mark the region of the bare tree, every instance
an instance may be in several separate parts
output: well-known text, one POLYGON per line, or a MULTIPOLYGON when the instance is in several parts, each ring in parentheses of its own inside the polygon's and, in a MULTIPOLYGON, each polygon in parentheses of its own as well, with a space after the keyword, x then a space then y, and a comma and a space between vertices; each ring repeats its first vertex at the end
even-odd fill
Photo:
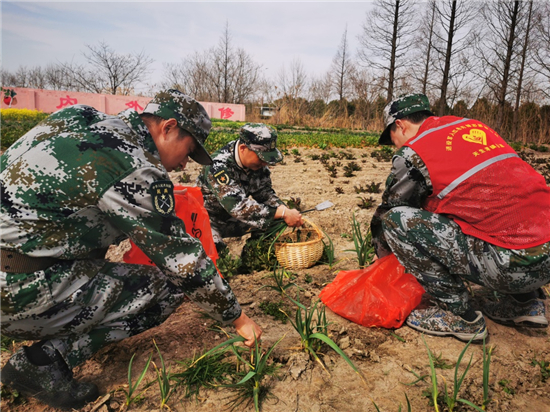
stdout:
POLYGON ((233 88, 233 95, 232 102, 242 104, 247 102, 254 96, 260 77, 260 72, 261 66, 255 63, 251 56, 243 49, 239 47, 235 54, 235 66, 233 72, 233 80, 232 84, 233 88))
POLYGON ((16 81, 14 74, 2 67, 1 69, 0 67, 0 85, 3 87, 19 87, 15 85, 16 81))
POLYGON ((351 77, 352 89, 352 95, 353 99, 369 102, 373 102, 377 100, 382 86, 381 84, 382 80, 373 75, 368 69, 356 69, 351 77))
MULTIPOLYGON (((351 78, 352 86, 352 95, 356 106, 354 115, 356 119, 364 129, 369 126, 378 114, 381 114, 381 110, 385 103, 385 99, 383 102, 384 104, 379 108, 376 103, 380 100, 380 91, 383 87, 382 83, 383 80, 374 76, 368 69, 355 70, 351 78)), ((380 118, 379 128, 383 128, 382 118, 380 118)))
POLYGON ((550 3, 544 2, 536 13, 534 20, 535 34, 534 39, 535 43, 533 61, 531 68, 536 72, 539 79, 539 90, 545 99, 550 99, 550 3))
POLYGON ((377 0, 376 5, 367 15, 366 21, 363 25, 363 33, 358 37, 360 45, 358 52, 358 57, 363 64, 379 72, 379 76, 385 79, 386 100, 391 102, 395 93, 395 85, 406 72, 408 65, 407 57, 413 41, 415 3, 411 0, 377 0))
POLYGON ((45 67, 44 72, 47 88, 51 90, 71 90, 68 80, 70 77, 63 68, 61 64, 50 64, 45 67))
POLYGON ((24 66, 20 66, 13 74, 3 69, 2 72, 2 85, 6 86, 56 90, 72 90, 69 78, 63 69, 61 65, 51 64, 43 68, 40 65, 29 69, 24 66))
POLYGON ((413 60, 419 68, 419 70, 412 70, 413 75, 420 84, 421 88, 423 94, 427 95, 429 86, 433 86, 435 80, 431 77, 434 57, 433 46, 434 31, 436 30, 436 25, 435 0, 430 0, 427 5, 423 14, 419 21, 418 27, 416 31, 417 33, 414 37, 414 42, 416 45, 415 55, 413 60))
POLYGON ((345 100, 351 88, 351 79, 354 69, 354 64, 351 57, 347 40, 347 27, 346 27, 338 49, 333 59, 330 72, 331 74, 331 81, 333 89, 341 102, 345 100))
POLYGON ((86 45, 88 52, 82 53, 88 64, 66 63, 62 65, 63 69, 69 74, 75 87, 79 87, 87 91, 96 93, 119 94, 130 94, 138 82, 142 81, 146 74, 148 74, 148 67, 154 61, 142 52, 131 54, 119 54, 106 43, 102 41, 96 46, 92 45, 86 45))
POLYGON ((24 85, 26 81, 27 72, 25 67, 20 66, 17 72, 13 73, 4 68, 1 68, 1 83, 2 87, 25 87, 24 85), (24 77, 22 78, 17 75, 22 73, 24 77))
POLYGON ((231 35, 228 23, 226 20, 225 30, 219 40, 218 46, 212 49, 213 63, 212 71, 210 74, 214 86, 217 92, 217 101, 222 102, 231 102, 232 98, 231 93, 231 80, 235 64, 234 61, 235 56, 231 42, 231 35))
POLYGON ((30 80, 30 70, 25 66, 19 66, 16 71, 12 73, 7 71, 3 71, 3 86, 22 87, 26 88, 28 87, 32 87, 30 80))
POLYGON ((209 83, 210 77, 209 72, 210 68, 209 63, 209 56, 207 52, 196 52, 182 61, 178 64, 166 64, 164 67, 164 80, 161 85, 165 88, 176 88, 200 101, 210 101, 215 100, 209 83))
POLYGON ((44 68, 43 70, 39 65, 29 69, 28 76, 28 83, 27 87, 31 88, 40 89, 45 89, 47 86, 47 79, 46 74, 44 68))
POLYGON ((533 2, 530 0, 526 14, 525 23, 523 31, 523 37, 521 51, 521 61, 517 78, 516 95, 513 111, 512 132, 511 136, 515 137, 517 134, 519 119, 519 109, 524 87, 524 77, 526 73, 527 61, 528 55, 531 55, 532 51, 530 34, 532 30, 533 2))
POLYGON ((445 114, 447 104, 448 92, 450 80, 459 73, 464 74, 468 70, 461 64, 456 64, 457 60, 461 63, 467 61, 466 50, 470 45, 470 34, 468 26, 476 12, 475 4, 470 3, 463 0, 459 1, 455 0, 443 0, 435 2, 435 8, 436 18, 441 31, 438 30, 434 31, 434 39, 433 46, 438 55, 440 64, 441 80, 439 103, 437 113, 440 117, 445 114), (458 56, 462 56, 460 60, 455 59, 458 56))
POLYGON ((261 78, 261 68, 243 48, 233 48, 232 39, 227 23, 218 44, 218 45, 202 52, 196 52, 179 63, 165 65, 163 86, 175 87, 199 100, 204 101, 231 103, 245 103, 250 101, 259 90, 261 78))
POLYGON ((230 32, 228 22, 217 46, 211 49, 208 53, 211 59, 209 65, 209 80, 214 90, 216 101, 228 103, 244 103, 253 96, 256 90, 257 84, 260 78, 260 72, 261 66, 253 61, 252 57, 242 48, 234 49, 232 43, 232 37, 230 32))
POLYGON ((292 98, 304 97, 307 81, 307 75, 300 59, 294 58, 291 62, 288 70, 286 70, 284 64, 278 73, 277 78, 277 84, 281 92, 282 96, 288 96, 292 98))
POLYGON ((306 99, 307 75, 301 62, 297 57, 291 61, 288 71, 283 64, 277 76, 277 94, 280 105, 280 117, 285 119, 285 123, 296 124, 300 123, 303 117, 307 113, 308 103, 306 99))
POLYGON ((527 49, 521 46, 526 46, 524 41, 522 45, 522 37, 528 40, 529 28, 525 21, 529 16, 529 2, 516 1, 488 2, 483 4, 481 8, 479 30, 477 34, 477 51, 476 55, 481 62, 479 66, 483 72, 483 80, 492 92, 492 97, 497 103, 497 115, 494 128, 501 133, 506 109, 510 107, 509 100, 514 91, 514 83, 518 84, 522 63, 527 56, 527 49))
POLYGON ((277 87, 274 82, 269 79, 261 78, 258 83, 257 92, 257 100, 262 107, 266 104, 272 103, 276 100, 278 95, 277 92, 277 87))
POLYGON ((322 101, 326 104, 328 104, 331 98, 332 92, 332 81, 330 72, 326 72, 324 76, 317 78, 312 79, 309 90, 310 90, 310 95, 312 100, 318 100, 322 101))

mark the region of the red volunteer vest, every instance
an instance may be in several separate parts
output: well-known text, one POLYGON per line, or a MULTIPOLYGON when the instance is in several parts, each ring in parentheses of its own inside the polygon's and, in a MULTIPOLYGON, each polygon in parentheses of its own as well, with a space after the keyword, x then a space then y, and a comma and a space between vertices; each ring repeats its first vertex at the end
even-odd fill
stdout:
POLYGON ((407 141, 405 145, 412 148, 423 160, 428 170, 433 186, 433 193, 428 198, 423 208, 429 211, 446 215, 454 220, 461 228, 464 233, 508 249, 523 249, 540 245, 550 241, 550 189, 541 175, 519 157, 515 152, 496 132, 479 121, 451 116, 430 117, 423 123, 416 136, 407 141))

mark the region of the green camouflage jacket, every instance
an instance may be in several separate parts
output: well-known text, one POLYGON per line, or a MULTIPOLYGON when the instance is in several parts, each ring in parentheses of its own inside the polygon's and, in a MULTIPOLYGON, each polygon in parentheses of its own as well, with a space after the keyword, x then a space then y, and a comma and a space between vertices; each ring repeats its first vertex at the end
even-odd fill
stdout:
POLYGON ((428 170, 420 156, 411 148, 406 146, 398 150, 394 155, 392 161, 392 169, 386 181, 386 187, 382 197, 382 202, 376 210, 372 219, 371 224, 372 241, 379 256, 384 256, 392 252, 384 239, 381 238, 382 234, 382 229, 381 218, 387 211, 395 207, 403 206, 407 206, 421 209, 427 198, 432 193, 433 189, 428 170))
POLYGON ((36 310, 44 311, 79 288, 101 269, 100 262, 89 259, 95 250, 106 248, 128 237, 134 241, 177 287, 181 287, 192 300, 219 320, 230 322, 240 315, 241 309, 230 287, 219 275, 212 262, 206 255, 199 241, 186 233, 184 223, 173 212, 173 187, 166 170, 162 165, 153 138, 135 110, 129 109, 116 116, 109 116, 85 105, 76 105, 54 113, 11 146, 1 158, 0 173, 1 192, 0 247, 37 257, 52 257, 68 260, 77 259, 70 269, 57 274, 54 290, 44 292, 48 287, 45 279, 31 275, 0 272, 0 285, 16 298, 18 288, 37 288, 37 299, 42 301, 41 305, 36 304, 36 310), (157 189, 167 194, 159 207, 157 189))
POLYGON ((269 167, 264 167, 256 171, 245 169, 239 166, 235 157, 235 148, 238 141, 232 141, 212 155, 213 161, 212 165, 204 167, 197 179, 197 184, 202 190, 206 208, 209 213, 211 221, 215 224, 223 224, 230 219, 235 219, 250 226, 251 229, 264 230, 273 222, 277 207, 283 203, 277 196, 272 187, 269 167))

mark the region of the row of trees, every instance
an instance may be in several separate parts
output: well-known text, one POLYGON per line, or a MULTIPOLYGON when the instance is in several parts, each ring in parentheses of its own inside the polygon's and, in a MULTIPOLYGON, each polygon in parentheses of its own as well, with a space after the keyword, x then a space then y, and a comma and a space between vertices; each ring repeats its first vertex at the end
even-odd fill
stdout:
MULTIPOLYGON (((243 48, 235 47, 228 22, 217 45, 185 57, 181 62, 164 65, 164 81, 150 88, 150 92, 166 87, 176 87, 202 101, 272 105, 279 109, 276 120, 295 124, 316 123, 379 129, 381 125, 381 106, 400 94, 421 91, 429 96, 436 114, 440 115, 472 109, 475 105, 487 107, 485 118, 478 118, 489 123, 505 137, 515 136, 528 130, 532 139, 549 141, 550 137, 539 129, 532 131, 531 118, 541 118, 540 125, 544 124, 546 110, 542 105, 550 101, 550 2, 504 0, 476 3, 465 0, 442 0, 423 2, 412 0, 377 0, 365 18, 357 50, 350 50, 346 26, 331 64, 324 75, 314 78, 307 73, 298 58, 282 66, 275 78, 267 79, 261 75, 261 66, 243 48)), ((119 54, 103 41, 96 46, 88 45, 84 54, 86 64, 65 63, 29 69, 22 67, 14 73, 2 72, 2 85, 11 86, 62 89, 119 94, 130 94, 145 80, 152 60, 143 53, 119 54)))
POLYGON ((146 78, 149 73, 149 67, 153 60, 143 52, 123 54, 117 52, 103 40, 96 45, 86 45, 86 50, 82 53, 86 63, 77 63, 73 62, 50 64, 44 67, 38 66, 31 68, 20 66, 14 73, 2 69, 1 74, 2 87, 22 87, 55 90, 65 90, 94 93, 130 95, 134 93, 135 87, 146 78))

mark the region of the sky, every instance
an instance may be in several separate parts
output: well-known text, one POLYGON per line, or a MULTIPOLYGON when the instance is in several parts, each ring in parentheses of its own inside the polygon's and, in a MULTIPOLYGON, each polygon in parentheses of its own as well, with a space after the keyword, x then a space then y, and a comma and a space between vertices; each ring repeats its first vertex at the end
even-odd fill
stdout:
POLYGON ((288 69, 293 59, 299 59, 308 75, 321 76, 328 70, 341 42, 346 26, 349 50, 354 54, 358 46, 357 36, 361 33, 367 11, 373 7, 373 2, 292 2, 284 1, 262 2, 205 1, 197 2, 182 1, 160 2, 155 1, 93 2, 74 1, 54 2, 44 1, 35 2, 1 0, 2 67, 13 72, 20 66, 33 67, 62 62, 84 62, 82 53, 86 51, 86 45, 96 45, 102 40, 119 53, 138 53, 142 51, 154 60, 148 82, 152 84, 162 81, 164 63, 180 63, 186 56, 206 50, 218 43, 227 22, 232 36, 233 46, 244 49, 262 68, 266 77, 274 79, 284 66, 288 69))

